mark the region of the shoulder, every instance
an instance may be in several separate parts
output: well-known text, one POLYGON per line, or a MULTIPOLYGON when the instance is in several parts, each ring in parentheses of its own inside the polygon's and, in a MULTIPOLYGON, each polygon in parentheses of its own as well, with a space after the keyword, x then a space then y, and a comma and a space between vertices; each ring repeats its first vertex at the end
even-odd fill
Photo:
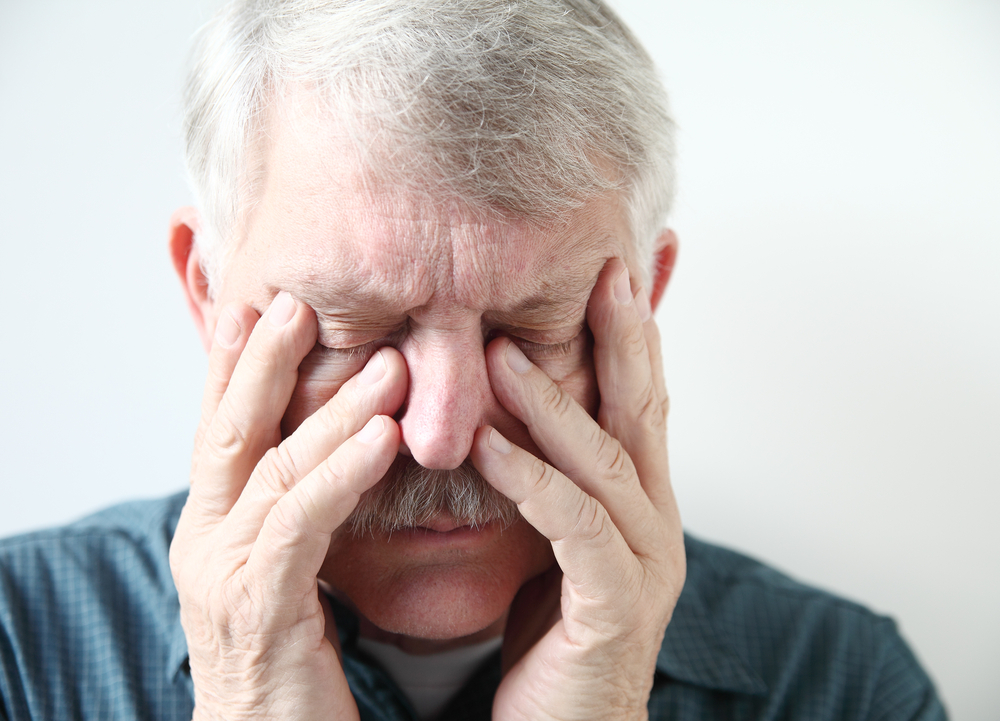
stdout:
POLYGON ((65 526, 28 533, 0 540, 0 583, 5 591, 0 603, 11 602, 11 593, 23 598, 34 597, 45 605, 58 604, 64 599, 88 600, 114 593, 142 592, 151 587, 165 590, 170 578, 168 559, 169 546, 186 494, 178 494, 164 499, 129 502, 106 509, 65 526))
POLYGON ((97 589, 100 579, 124 573, 138 572, 138 578, 152 579, 169 573, 167 558, 170 541, 187 493, 183 493, 161 499, 129 502, 114 506, 64 526, 24 534, 0 540, 0 579, 10 584, 29 580, 34 587, 58 584, 62 596, 82 582, 97 589))
POLYGON ((35 531, 0 539, 0 553, 6 553, 12 549, 33 545, 46 546, 67 539, 112 535, 140 539, 166 532, 171 534, 187 496, 187 491, 162 498, 124 502, 98 511, 66 525, 35 531))
POLYGON ((151 699, 170 703, 171 666, 187 652, 178 620, 179 606, 169 567, 169 547, 186 493, 162 499, 121 504, 62 527, 34 532, 0 540, 0 694, 12 718, 81 716, 80 710, 93 700, 94 717, 128 717, 134 712, 160 718, 146 703, 151 699))
POLYGON ((686 584, 662 648, 657 669, 681 685, 724 693, 745 712, 730 718, 772 718, 762 711, 782 709, 783 718, 938 719, 945 717, 930 681, 899 634, 894 622, 855 603, 799 582, 752 558, 687 536, 688 573, 686 584))
POLYGON ((892 623, 861 605, 796 580, 768 565, 741 553, 685 535, 685 543, 688 565, 688 573, 685 590, 721 623, 751 612, 755 615, 759 630, 768 632, 779 631, 789 625, 790 613, 799 618, 816 614, 823 616, 832 615, 849 625, 871 626, 892 623))

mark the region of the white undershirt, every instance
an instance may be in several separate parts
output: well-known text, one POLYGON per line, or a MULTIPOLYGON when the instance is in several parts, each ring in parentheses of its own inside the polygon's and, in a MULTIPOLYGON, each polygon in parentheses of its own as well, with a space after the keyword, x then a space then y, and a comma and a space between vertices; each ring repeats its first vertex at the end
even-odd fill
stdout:
POLYGON ((358 638, 358 647, 380 662, 385 670, 410 700, 422 721, 431 721, 437 717, 485 659, 498 649, 502 642, 502 636, 483 642, 436 654, 422 655, 407 654, 394 645, 379 642, 364 638, 358 638))

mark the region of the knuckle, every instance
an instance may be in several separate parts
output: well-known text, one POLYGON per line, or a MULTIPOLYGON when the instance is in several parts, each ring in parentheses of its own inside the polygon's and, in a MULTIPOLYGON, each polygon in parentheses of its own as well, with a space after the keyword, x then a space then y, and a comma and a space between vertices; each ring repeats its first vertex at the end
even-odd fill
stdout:
POLYGON ((331 456, 322 463, 317 469, 319 476, 323 483, 331 487, 338 488, 344 486, 348 478, 349 474, 347 470, 339 459, 335 456, 331 456))
MULTIPOLYGON (((320 490, 316 487, 311 487, 327 501, 321 504, 318 499, 314 506, 329 504, 331 497, 344 502, 357 502, 363 490, 360 486, 368 487, 364 482, 372 473, 370 466, 366 464, 357 464, 345 463, 343 459, 335 455, 329 457, 315 469, 319 481, 327 490, 320 490)), ((303 490, 309 491, 310 487, 303 490)))
POLYGON ((264 607, 257 600, 259 592, 254 581, 245 576, 240 579, 231 579, 229 583, 222 584, 215 601, 216 610, 214 614, 217 624, 224 635, 242 645, 239 641, 251 636, 254 629, 260 628, 263 624, 264 607))
POLYGON ((582 493, 574 534, 586 543, 595 545, 599 547, 604 547, 610 543, 614 534, 614 528, 607 513, 601 504, 594 497, 582 493))
POLYGON ((281 502, 272 507, 266 518, 265 523, 274 537, 291 546, 298 544, 303 537, 308 534, 308 521, 309 515, 306 511, 298 494, 291 494, 284 497, 281 502))
POLYGON ((668 395, 664 394, 660 401, 660 411, 663 422, 665 424, 667 418, 668 418, 670 410, 670 400, 668 395))
POLYGON ((555 478, 555 469, 540 459, 536 457, 531 460, 528 474, 534 494, 543 494, 552 484, 555 478))
POLYGON ((595 429, 592 444, 596 449, 596 455, 598 466, 607 481, 625 482, 634 475, 634 468, 631 460, 621 443, 598 426, 595 429))
POLYGON ((650 380, 642 394, 643 399, 640 405, 637 418, 640 426, 655 433, 661 433, 665 430, 668 402, 658 397, 656 390, 650 380))
POLYGON ((547 415, 559 417, 569 413, 572 405, 574 403, 573 399, 553 382, 550 381, 543 385, 539 392, 540 402, 543 412, 547 415))
POLYGON ((291 490, 300 476, 294 459, 283 443, 282 444, 271 448, 264 454, 255 471, 262 486, 270 490, 274 496, 283 496, 291 490))
POLYGON ((249 440, 245 431, 240 425, 232 422, 226 417, 218 417, 223 414, 218 414, 205 433, 205 439, 209 452, 221 460, 229 460, 238 456, 245 452, 249 445, 249 440))

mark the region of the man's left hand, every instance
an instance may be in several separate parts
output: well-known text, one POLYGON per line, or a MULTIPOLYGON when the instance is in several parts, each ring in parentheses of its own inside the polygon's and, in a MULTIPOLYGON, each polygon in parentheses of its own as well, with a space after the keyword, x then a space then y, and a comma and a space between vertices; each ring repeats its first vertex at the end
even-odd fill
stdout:
POLYGON ((520 624, 513 608, 505 641, 504 655, 519 657, 505 675, 494 700, 493 719, 645 719, 656 658, 685 577, 683 533, 669 477, 666 443, 667 394, 663 377, 658 330, 652 318, 645 289, 634 294, 626 265, 614 258, 606 264, 591 295, 587 320, 594 337, 594 360, 601 400, 596 420, 527 358, 509 338, 496 339, 488 349, 488 365, 493 391, 504 406, 524 423, 547 462, 510 443, 488 425, 477 430, 472 461, 489 482, 517 503, 523 517, 551 542, 558 567, 526 589, 543 608, 546 596, 545 581, 561 581, 558 602, 550 595, 552 613, 532 624, 520 624))

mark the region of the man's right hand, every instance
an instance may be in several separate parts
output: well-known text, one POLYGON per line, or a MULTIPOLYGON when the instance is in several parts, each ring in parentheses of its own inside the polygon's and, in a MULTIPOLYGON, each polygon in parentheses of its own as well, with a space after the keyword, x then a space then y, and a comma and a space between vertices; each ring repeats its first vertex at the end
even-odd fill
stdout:
POLYGON ((317 575, 328 551, 332 535, 354 509, 361 494, 381 479, 398 453, 400 431, 392 417, 404 399, 407 376, 404 359, 393 348, 383 348, 323 406, 282 442, 279 426, 297 381, 299 364, 317 341, 317 323, 312 309, 282 291, 261 318, 249 307, 234 304, 221 311, 209 360, 209 371, 193 458, 190 495, 182 513, 170 551, 171 568, 180 598, 182 623, 188 643, 197 719, 359 718, 338 657, 336 628, 318 589, 317 575))

